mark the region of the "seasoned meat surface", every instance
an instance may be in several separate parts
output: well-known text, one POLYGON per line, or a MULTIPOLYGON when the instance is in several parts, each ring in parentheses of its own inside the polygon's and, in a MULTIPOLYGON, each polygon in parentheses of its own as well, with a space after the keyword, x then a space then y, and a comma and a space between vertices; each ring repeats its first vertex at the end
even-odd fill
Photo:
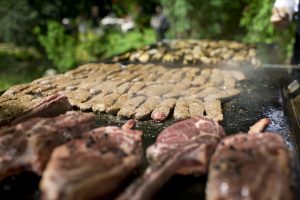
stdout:
POLYGON ((194 117, 176 123, 166 128, 159 134, 155 143, 147 149, 146 155, 150 165, 145 171, 143 175, 130 185, 121 196, 118 197, 118 200, 139 200, 150 199, 157 190, 172 176, 177 173, 187 175, 196 174, 201 175, 207 173, 208 162, 217 145, 221 138, 225 136, 223 128, 218 123, 211 119, 204 117, 194 117))
POLYGON ((287 199, 293 199, 291 183, 291 169, 290 154, 283 140, 280 136, 273 133, 266 133, 244 134, 243 133, 225 138, 218 146, 211 160, 209 168, 209 176, 206 191, 207 199, 210 200, 235 199, 251 199, 255 200, 276 199, 280 200, 287 199))
POLYGON ((16 124, 15 126, 9 127, 3 127, 0 131, 0 180, 17 172, 25 170, 30 170, 35 172, 39 175, 41 175, 49 159, 54 148, 69 141, 70 140, 81 137, 83 133, 95 127, 95 117, 93 114, 74 112, 68 112, 53 118, 33 118, 24 122, 16 124))
POLYGON ((9 101, 5 102, 0 105, 0 126, 9 124, 7 123, 15 124, 19 122, 24 121, 33 117, 47 117, 56 116, 60 114, 64 113, 69 110, 71 110, 71 105, 66 96, 60 93, 55 94, 50 96, 42 99, 41 102, 35 101, 32 97, 27 95, 21 96, 19 100, 9 101))
MULTIPOLYGON (((98 113, 105 113, 118 116, 124 118, 134 118, 140 120, 147 120, 152 118, 156 121, 163 121, 170 117, 180 120, 188 118, 192 116, 201 115, 208 113, 207 116, 216 120, 222 120, 221 115, 201 111, 201 103, 191 104, 190 101, 196 102, 205 101, 218 100, 222 102, 235 98, 240 92, 238 87, 238 82, 244 80, 245 76, 241 71, 205 66, 169 67, 160 65, 146 64, 130 64, 126 65, 116 64, 87 64, 79 67, 66 73, 38 79, 30 83, 12 87, 5 92, 0 98, 0 124, 4 125, 9 123, 15 119, 24 116, 38 116, 42 114, 47 116, 47 114, 56 112, 61 109, 56 115, 71 109, 79 109, 83 111, 92 111, 98 113)), ((221 106, 218 111, 222 112, 221 106)), ((191 55, 186 59, 190 60, 191 55)))
POLYGON ((137 167, 141 163, 142 159, 141 132, 127 129, 134 125, 130 121, 123 129, 116 127, 101 127, 84 134, 83 139, 74 140, 55 149, 44 173, 41 182, 42 199, 49 200, 56 200, 63 199, 68 200, 75 199, 79 200, 100 199, 104 198, 112 194, 137 167))
POLYGON ((185 40, 178 39, 169 41, 159 42, 154 45, 131 52, 128 52, 122 55, 114 57, 113 60, 115 61, 148 62, 176 64, 202 64, 211 65, 232 66, 239 67, 252 65, 252 67, 260 67, 260 61, 257 57, 256 47, 252 45, 239 43, 234 41, 214 40, 194 40, 196 39, 185 40))

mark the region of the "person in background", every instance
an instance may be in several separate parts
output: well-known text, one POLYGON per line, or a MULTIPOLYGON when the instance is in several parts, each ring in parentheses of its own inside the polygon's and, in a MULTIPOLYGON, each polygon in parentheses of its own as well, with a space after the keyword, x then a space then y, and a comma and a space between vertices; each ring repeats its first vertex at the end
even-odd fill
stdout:
POLYGON ((103 34, 101 29, 100 28, 100 20, 99 11, 99 7, 95 5, 94 4, 91 8, 91 15, 92 23, 92 27, 95 33, 100 36, 101 35, 103 34))
POLYGON ((77 26, 79 39, 81 41, 85 41, 86 39, 86 37, 88 29, 88 21, 86 16, 84 12, 80 12, 80 14, 76 19, 75 21, 77 26))
POLYGON ((161 5, 157 5, 155 8, 155 10, 156 14, 152 17, 150 22, 152 27, 155 29, 156 33, 157 42, 158 41, 160 41, 164 39, 165 38, 165 34, 168 30, 170 26, 169 20, 167 18, 163 13, 163 9, 161 5))
MULTIPOLYGON (((282 30, 288 27, 290 23, 293 19, 295 13, 298 13, 299 9, 299 0, 276 0, 273 7, 272 12, 272 14, 270 20, 278 30, 282 30)), ((299 14, 296 18, 297 25, 295 37, 295 41, 293 49, 293 55, 291 60, 291 64, 296 65, 296 64, 300 64, 300 16, 299 14)))

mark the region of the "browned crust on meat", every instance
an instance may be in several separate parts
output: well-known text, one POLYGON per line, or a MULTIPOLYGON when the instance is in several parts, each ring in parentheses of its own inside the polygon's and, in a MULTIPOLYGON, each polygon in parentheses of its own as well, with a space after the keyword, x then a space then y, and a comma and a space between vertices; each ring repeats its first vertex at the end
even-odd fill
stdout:
POLYGON ((159 121, 163 121, 168 118, 168 117, 173 109, 176 103, 176 99, 172 98, 170 99, 166 99, 162 100, 162 102, 156 106, 156 107, 153 111, 151 115, 151 118, 154 120, 159 121))
POLYGON ((122 107, 118 113, 118 117, 127 118, 132 118, 134 117, 136 113, 136 109, 146 100, 146 97, 144 96, 137 96, 132 98, 127 101, 126 102, 122 107))
POLYGON ((207 117, 214 119, 216 121, 222 121, 223 119, 223 117, 221 105, 221 101, 219 100, 207 100, 209 101, 204 101, 205 112, 207 117))
POLYGON ((110 114, 116 115, 122 107, 127 101, 129 99, 128 94, 125 94, 121 95, 118 99, 113 105, 106 109, 106 112, 110 114))
POLYGON ((176 104, 174 110, 174 118, 177 120, 181 120, 189 118, 191 116, 189 112, 189 105, 187 99, 183 98, 182 98, 180 99, 176 102, 176 104))
POLYGON ((203 116, 204 112, 204 104, 201 100, 197 99, 188 99, 189 111, 191 117, 199 116, 203 116))
POLYGON ((239 89, 235 89, 233 88, 231 89, 225 89, 218 92, 214 94, 209 95, 204 98, 204 101, 216 100, 220 100, 225 101, 233 98, 234 97, 238 96, 240 94, 240 90, 239 89))
POLYGON ((135 119, 142 120, 147 119, 151 114, 154 108, 158 105, 161 100, 161 98, 157 96, 152 96, 154 97, 149 97, 145 102, 136 109, 135 118, 135 119))

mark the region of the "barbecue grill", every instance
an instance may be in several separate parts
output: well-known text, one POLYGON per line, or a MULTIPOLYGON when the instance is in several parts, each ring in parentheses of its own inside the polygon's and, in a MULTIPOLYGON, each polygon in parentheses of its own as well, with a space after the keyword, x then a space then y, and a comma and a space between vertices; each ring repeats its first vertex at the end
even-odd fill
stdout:
MULTIPOLYGON (((294 153, 295 181, 294 185, 296 198, 299 199, 297 195, 298 188, 300 181, 298 173, 300 169, 298 164, 300 156, 299 157, 300 139, 299 132, 300 128, 299 109, 295 106, 298 100, 290 99, 285 88, 291 80, 286 71, 282 69, 255 69, 248 67, 244 67, 239 69, 245 72, 248 79, 239 83, 238 87, 242 93, 236 98, 223 104, 223 109, 224 119, 222 124, 227 134, 234 134, 241 131, 246 132, 252 124, 262 117, 269 117, 272 122, 268 127, 266 131, 276 132, 280 134, 284 139, 290 150, 294 153)), ((204 191, 207 177, 184 176, 186 177, 176 175, 156 194, 155 199, 205 199, 204 191)), ((5 179, 0 185, 0 197, 4 199, 30 199, 34 200, 39 199, 39 194, 38 187, 39 177, 29 172, 27 172, 5 179)), ((137 125, 137 129, 143 130, 143 146, 144 150, 155 141, 156 136, 166 127, 174 122, 173 118, 164 122, 140 121, 137 125)), ((126 120, 119 119, 113 116, 103 114, 99 114, 96 121, 98 126, 115 125, 119 125, 124 124, 126 120)), ((147 165, 146 160, 141 168, 142 171, 147 165)), ((171 67, 179 66, 175 64, 171 67)))

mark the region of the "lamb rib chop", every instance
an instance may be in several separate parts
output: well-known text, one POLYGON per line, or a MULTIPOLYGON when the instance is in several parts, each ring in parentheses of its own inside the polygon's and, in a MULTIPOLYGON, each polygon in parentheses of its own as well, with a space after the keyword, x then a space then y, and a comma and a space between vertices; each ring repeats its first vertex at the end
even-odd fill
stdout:
POLYGON ((30 118, 37 117, 52 117, 64 113, 69 110, 71 110, 72 107, 68 99, 64 94, 59 93, 52 95, 43 99, 40 103, 36 104, 32 102, 29 107, 29 103, 27 108, 22 108, 22 112, 21 113, 21 109, 13 115, 9 114, 10 112, 15 113, 10 110, 17 109, 13 107, 15 106, 8 103, 7 104, 7 112, 6 114, 6 109, 4 104, 0 105, 0 108, 3 107, 1 110, 0 117, 0 125, 5 125, 11 122, 11 124, 16 124, 20 122, 24 121, 30 118))
POLYGON ((95 125, 95 117, 93 114, 74 112, 68 112, 53 118, 33 118, 25 122, 23 122, 11 127, 5 127, 0 130, 0 180, 17 172, 28 170, 33 171, 39 175, 42 173, 49 159, 54 148, 69 141, 69 140, 81 137, 82 133, 92 129, 95 125))
POLYGON ((273 133, 260 133, 268 123, 269 119, 263 119, 250 128, 249 134, 239 134, 227 137, 219 144, 210 161, 208 182, 206 190, 207 200, 243 199, 248 200, 264 200, 268 199, 287 200, 293 199, 293 195, 291 187, 291 164, 289 151, 280 136, 273 133))
POLYGON ((55 149, 44 173, 40 185, 42 193, 42 199, 49 200, 57 200, 61 199, 68 200, 86 200, 106 197, 118 188, 131 173, 141 164, 142 158, 142 147, 141 142, 142 132, 128 129, 134 127, 134 122, 130 121, 121 128, 109 126, 95 129, 85 134, 83 139, 74 140, 55 149))
POLYGON ((145 173, 128 187, 122 195, 118 197, 118 200, 141 200, 150 199, 155 192, 172 176, 177 173, 182 174, 202 174, 206 173, 209 160, 217 145, 221 138, 225 136, 223 128, 215 121, 202 116, 200 117, 195 117, 178 122, 168 127, 161 132, 158 137, 155 144, 151 146, 147 149, 147 158, 151 165, 146 169, 145 173))

